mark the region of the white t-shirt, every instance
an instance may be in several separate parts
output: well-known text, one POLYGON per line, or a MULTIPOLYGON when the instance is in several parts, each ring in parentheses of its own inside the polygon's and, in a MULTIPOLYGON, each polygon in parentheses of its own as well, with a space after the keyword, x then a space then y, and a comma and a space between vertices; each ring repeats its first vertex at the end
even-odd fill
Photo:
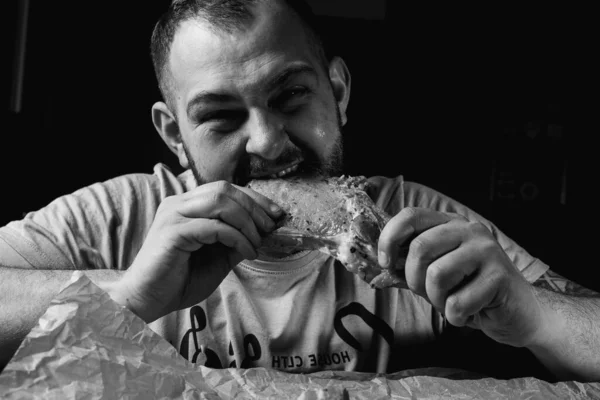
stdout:
MULTIPOLYGON (((327 369, 373 372, 386 372, 391 353, 396 358, 406 347, 433 341, 442 333, 443 319, 425 300, 409 291, 393 288, 375 290, 332 258, 317 251, 309 251, 279 262, 245 261, 234 268, 217 290, 204 301, 190 308, 172 313, 149 325, 169 341, 187 359, 194 362, 201 352, 207 356, 206 366, 218 368, 237 367, 266 367, 292 372, 310 372, 327 369)), ((189 170, 177 176, 162 164, 156 164, 153 174, 130 174, 92 185, 57 199, 41 210, 27 214, 23 220, 12 222, 0 229, 0 264, 40 269, 127 269, 137 254, 150 227, 159 204, 167 196, 183 193, 196 186, 189 170)), ((549 269, 546 265, 529 254, 482 217, 455 201, 422 185, 406 182, 399 178, 371 177, 370 197, 392 216, 406 206, 425 207, 459 214, 487 225, 516 266, 531 283, 549 269)))

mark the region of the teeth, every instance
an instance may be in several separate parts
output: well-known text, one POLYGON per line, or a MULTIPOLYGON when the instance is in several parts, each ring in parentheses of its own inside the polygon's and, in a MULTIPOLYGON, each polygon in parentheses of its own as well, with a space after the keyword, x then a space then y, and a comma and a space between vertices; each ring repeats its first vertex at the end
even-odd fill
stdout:
POLYGON ((298 164, 283 170, 275 174, 270 175, 271 178, 280 178, 288 174, 297 170, 298 168, 298 164))

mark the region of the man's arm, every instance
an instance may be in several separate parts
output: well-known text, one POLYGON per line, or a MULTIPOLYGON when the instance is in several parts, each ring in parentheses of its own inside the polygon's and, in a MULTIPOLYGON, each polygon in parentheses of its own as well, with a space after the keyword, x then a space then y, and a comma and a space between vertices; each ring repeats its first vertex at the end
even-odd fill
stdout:
MULTIPOLYGON (((56 295, 60 289, 71 277, 73 270, 37 270, 17 268, 12 268, 0 265, 0 372, 7 365, 22 341, 46 310, 51 301, 56 295)), ((106 283, 115 281, 122 275, 123 271, 107 270, 90 270, 85 273, 97 285, 102 286, 106 283)))
POLYGON ((560 380, 579 380, 596 381, 600 380, 600 294, 571 281, 549 270, 548 272, 533 283, 538 298, 549 322, 544 332, 544 340, 540 343, 528 347, 543 364, 560 380))
POLYGON ((571 281, 550 270, 549 270, 534 282, 533 286, 554 292, 574 297, 579 297, 600 298, 600 294, 571 281))
MULTIPOLYGON (((220 181, 203 185, 183 194, 170 196, 161 202, 140 250, 131 265, 120 265, 127 271, 103 270, 86 270, 86 275, 120 305, 125 306, 148 323, 174 311, 189 307, 206 299, 220 284, 234 266, 244 259, 255 259, 262 235, 269 233, 277 227, 275 221, 283 217, 283 212, 273 201, 249 189, 220 181)), ((49 265, 50 270, 32 269, 30 263, 8 247, 3 253, 0 246, 0 368, 9 361, 19 344, 38 320, 62 286, 71 277, 74 263, 64 271, 60 265, 49 265)), ((103 222, 98 230, 89 235, 103 234, 103 222)), ((125 232, 120 238, 130 238, 125 232)), ((78 265, 78 270, 86 267, 78 265)))

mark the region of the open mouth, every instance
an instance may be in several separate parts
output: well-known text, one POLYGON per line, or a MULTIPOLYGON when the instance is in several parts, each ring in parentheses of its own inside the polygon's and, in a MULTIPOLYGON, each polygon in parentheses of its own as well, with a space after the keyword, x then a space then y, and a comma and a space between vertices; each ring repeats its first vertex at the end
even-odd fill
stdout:
POLYGON ((277 178, 281 178, 286 176, 292 174, 298 170, 299 166, 299 164, 297 164, 290 167, 280 171, 274 174, 269 175, 269 177, 274 179, 277 178))
POLYGON ((299 160, 293 164, 282 169, 276 170, 266 171, 263 173, 251 176, 250 179, 274 179, 283 178, 292 175, 300 169, 300 165, 303 160, 299 160))

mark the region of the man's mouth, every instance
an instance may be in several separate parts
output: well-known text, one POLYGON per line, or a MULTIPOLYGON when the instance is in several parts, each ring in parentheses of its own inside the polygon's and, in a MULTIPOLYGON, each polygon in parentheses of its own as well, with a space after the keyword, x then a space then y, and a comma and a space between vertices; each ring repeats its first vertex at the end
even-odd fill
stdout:
POLYGON ((269 177, 274 179, 277 178, 281 178, 285 176, 293 173, 297 171, 299 167, 299 163, 280 171, 274 174, 269 175, 269 177))
POLYGON ((300 165, 303 160, 299 160, 290 165, 280 169, 271 170, 265 171, 259 174, 254 174, 249 177, 252 179, 264 179, 268 178, 273 179, 281 178, 285 177, 294 173, 299 169, 300 165))

